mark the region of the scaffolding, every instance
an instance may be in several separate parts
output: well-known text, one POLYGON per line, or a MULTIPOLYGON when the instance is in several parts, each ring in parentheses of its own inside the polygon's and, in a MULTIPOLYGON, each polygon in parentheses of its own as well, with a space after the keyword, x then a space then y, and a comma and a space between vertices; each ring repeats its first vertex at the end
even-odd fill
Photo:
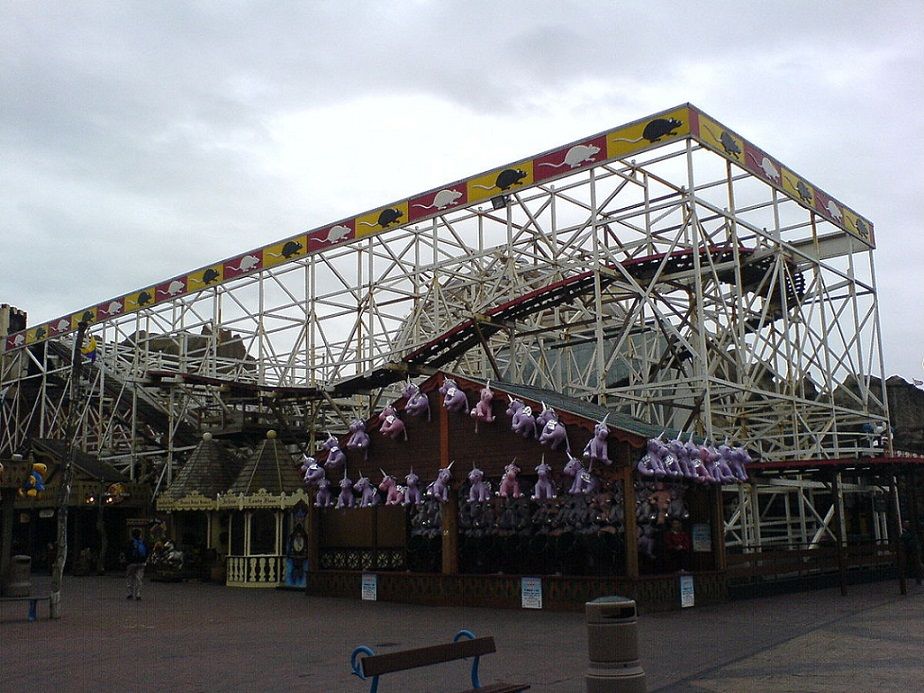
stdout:
POLYGON ((658 425, 745 444, 763 460, 843 458, 877 451, 864 427, 889 418, 884 390, 871 386, 883 373, 871 223, 690 103, 596 135, 261 247, 11 334, 4 339, 0 377, 0 456, 10 455, 33 438, 61 438, 69 405, 70 354, 77 325, 86 321, 94 360, 84 370, 77 434, 79 445, 132 476, 165 482, 205 430, 251 447, 271 427, 290 445, 313 444, 315 431, 342 430, 353 416, 366 416, 394 395, 397 381, 442 369, 555 390, 617 409, 658 425))

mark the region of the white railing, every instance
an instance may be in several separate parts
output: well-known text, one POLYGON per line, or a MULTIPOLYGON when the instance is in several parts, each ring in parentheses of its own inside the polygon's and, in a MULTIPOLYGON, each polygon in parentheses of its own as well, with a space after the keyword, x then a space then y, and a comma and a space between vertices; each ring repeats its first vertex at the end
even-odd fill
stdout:
POLYGON ((252 556, 227 556, 226 586, 266 588, 275 588, 284 582, 284 557, 279 555, 256 555, 252 556))

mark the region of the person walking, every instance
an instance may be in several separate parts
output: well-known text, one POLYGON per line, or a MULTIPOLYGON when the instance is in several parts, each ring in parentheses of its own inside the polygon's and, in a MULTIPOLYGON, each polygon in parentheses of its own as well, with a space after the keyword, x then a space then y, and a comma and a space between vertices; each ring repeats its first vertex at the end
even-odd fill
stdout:
POLYGON ((148 555, 148 548, 142 537, 142 531, 138 528, 134 528, 131 532, 131 539, 126 553, 127 557, 126 577, 127 599, 141 600, 141 591, 145 566, 148 555))

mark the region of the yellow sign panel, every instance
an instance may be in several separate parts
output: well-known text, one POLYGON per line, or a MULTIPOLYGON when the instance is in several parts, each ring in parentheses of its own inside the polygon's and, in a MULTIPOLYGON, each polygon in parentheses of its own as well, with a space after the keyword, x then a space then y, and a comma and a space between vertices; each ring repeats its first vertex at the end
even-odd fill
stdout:
POLYGON ((408 201, 403 201, 392 206, 386 207, 357 217, 355 221, 355 237, 360 238, 374 234, 389 228, 396 228, 408 222, 408 201))
POLYGON ((808 207, 813 208, 815 203, 815 196, 813 187, 790 170, 782 166, 782 187, 784 191, 801 204, 808 207))
POLYGON ((156 290, 153 286, 145 289, 126 295, 124 303, 126 312, 134 311, 147 306, 152 306, 155 301, 156 290))
POLYGON ((94 322, 96 318, 96 307, 88 308, 77 313, 72 314, 70 318, 72 329, 77 329, 80 322, 85 322, 89 324, 94 322))
POLYGON ((307 248, 307 235, 303 234, 295 238, 282 242, 266 246, 263 250, 263 267, 267 268, 282 264, 298 257, 305 255, 307 248))
POLYGON ((859 238, 868 244, 873 245, 874 241, 872 225, 867 221, 847 208, 842 208, 843 218, 843 224, 846 230, 859 238))
POLYGON ((690 121, 689 108, 683 107, 661 114, 656 117, 635 123, 613 131, 607 134, 607 158, 624 157, 628 155, 651 147, 660 145, 672 139, 684 138, 690 134, 690 121))
POLYGON ((471 179, 467 183, 467 201, 472 202, 492 198, 515 192, 519 189, 533 184, 533 161, 529 160, 505 168, 496 170, 471 179))
POLYGON ((187 286, 189 291, 195 291, 199 290, 222 283, 223 279, 223 267, 222 262, 196 271, 187 276, 187 286))
POLYGON ((699 127, 700 139, 702 143, 726 157, 743 165, 745 161, 745 141, 716 121, 700 113, 699 118, 699 127))

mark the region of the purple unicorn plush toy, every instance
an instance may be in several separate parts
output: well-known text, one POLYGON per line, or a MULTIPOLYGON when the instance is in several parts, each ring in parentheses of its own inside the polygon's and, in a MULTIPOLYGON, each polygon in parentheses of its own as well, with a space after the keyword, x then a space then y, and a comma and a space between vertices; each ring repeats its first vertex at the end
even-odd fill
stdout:
POLYGON ((611 464, 611 460, 608 457, 608 452, 607 439, 609 430, 606 422, 609 414, 606 414, 604 418, 595 426, 594 435, 588 442, 583 452, 583 457, 591 462, 601 462, 607 465, 611 464))
POLYGON ((440 393, 444 395, 443 406, 448 412, 459 413, 464 412, 468 410, 468 403, 465 393, 461 390, 453 379, 446 378, 439 389, 440 393))
POLYGON ((426 394, 422 393, 417 385, 408 380, 403 392, 403 395, 406 399, 405 411, 410 415, 416 417, 422 416, 423 414, 427 414, 427 420, 430 421, 431 417, 429 399, 426 394))
POLYGON ((564 445, 567 451, 569 447, 566 428, 558 419, 558 417, 553 409, 544 407, 543 411, 537 419, 537 425, 544 420, 539 438, 540 445, 548 445, 553 451, 564 445))
POLYGON ((353 489, 361 495, 359 507, 370 507, 378 505, 379 499, 376 487, 371 483, 369 479, 360 473, 360 477, 353 486, 353 489))
POLYGON ((562 471, 565 476, 572 477, 572 483, 567 493, 574 495, 580 494, 584 492, 582 474, 586 471, 583 466, 581 460, 569 455, 569 459, 562 471))
POLYGON ((490 380, 488 380, 485 387, 480 390, 479 401, 470 412, 470 416, 480 422, 484 422, 489 423, 493 422, 495 418, 492 409, 492 403, 494 394, 490 387, 490 380))
POLYGON ((639 461, 637 465, 637 470, 642 476, 651 477, 656 476, 660 478, 666 474, 663 457, 668 454, 668 450, 662 439, 664 432, 660 436, 648 440, 646 446, 646 453, 639 461))
POLYGON ((401 505, 404 504, 404 489, 398 484, 393 476, 389 475, 383 470, 380 469, 383 475, 383 479, 378 488, 382 492, 386 494, 385 506, 401 505))
POLYGON ((412 467, 405 479, 407 486, 404 493, 404 497, 403 506, 412 505, 416 506, 420 504, 422 500, 421 493, 418 486, 419 482, 419 478, 414 472, 412 467))
POLYGON ((322 449, 327 450, 328 454, 327 459, 324 463, 324 467, 329 471, 335 471, 345 463, 346 459, 346 455, 343 450, 339 447, 339 440, 328 431, 328 437, 322 445, 322 449))
POLYGON ((346 470, 344 470, 344 477, 339 483, 340 488, 341 490, 336 503, 336 508, 340 509, 345 507, 349 508, 353 508, 355 504, 355 499, 353 493, 353 483, 346 475, 346 470))
POLYGON ((451 479, 451 468, 454 463, 454 460, 445 468, 441 468, 438 472, 436 480, 430 483, 427 488, 427 495, 434 498, 443 503, 448 502, 449 486, 451 479))
POLYGON ((532 415, 532 409, 521 400, 512 398, 508 394, 509 404, 505 414, 511 417, 511 431, 526 438, 537 438, 536 420, 532 415))
POLYGON ((535 469, 538 476, 531 499, 533 500, 552 499, 557 497, 554 485, 550 479, 551 471, 551 467, 544 461, 544 454, 541 462, 535 469))
POLYGON ((484 502, 490 500, 491 494, 489 484, 484 481, 484 476, 483 471, 474 466, 468 475, 471 486, 469 493, 469 501, 474 502, 484 502))
POLYGON ((304 459, 312 461, 305 469, 304 479, 306 486, 310 487, 314 486, 317 489, 314 503, 315 507, 329 507, 333 502, 330 490, 330 483, 326 478, 325 470, 310 457, 304 459))
POLYGON ((365 454, 368 449, 370 442, 370 438, 365 428, 365 422, 360 419, 355 419, 350 423, 349 430, 351 435, 346 444, 347 449, 352 450, 361 450, 365 454))
POLYGON ((397 412, 393 406, 388 404, 379 415, 378 419, 380 423, 379 429, 382 434, 393 440, 403 436, 404 440, 408 440, 404 422, 398 416, 397 412))

